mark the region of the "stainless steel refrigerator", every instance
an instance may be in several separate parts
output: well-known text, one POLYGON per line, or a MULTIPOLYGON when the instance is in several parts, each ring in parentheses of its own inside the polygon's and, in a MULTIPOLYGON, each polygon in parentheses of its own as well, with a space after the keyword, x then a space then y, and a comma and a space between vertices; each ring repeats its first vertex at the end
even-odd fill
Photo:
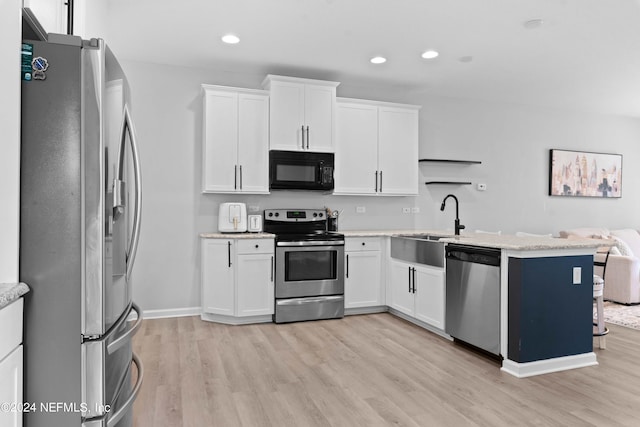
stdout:
POLYGON ((141 313, 132 300, 132 272, 141 226, 141 176, 134 129, 129 112, 129 89, 124 73, 109 48, 99 38, 86 41, 75 36, 46 34, 26 9, 23 35, 20 236, 20 279, 32 288, 25 302, 24 373, 25 427, 123 427, 132 425, 132 406, 142 384, 143 366, 132 350, 132 338, 141 324, 141 313))

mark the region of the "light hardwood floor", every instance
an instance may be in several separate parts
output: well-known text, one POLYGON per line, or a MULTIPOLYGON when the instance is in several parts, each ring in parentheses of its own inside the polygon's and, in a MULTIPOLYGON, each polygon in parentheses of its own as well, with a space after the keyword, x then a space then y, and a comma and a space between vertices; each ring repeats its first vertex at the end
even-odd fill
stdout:
POLYGON ((522 379, 501 372, 497 363, 387 313, 347 317, 343 319, 277 325, 271 324, 229 326, 203 322, 197 317, 145 320, 134 341, 134 349, 145 365, 145 381, 134 408, 135 427, 276 426, 593 426, 640 426, 640 331, 611 325, 606 350, 595 349, 599 362, 598 366, 522 379))

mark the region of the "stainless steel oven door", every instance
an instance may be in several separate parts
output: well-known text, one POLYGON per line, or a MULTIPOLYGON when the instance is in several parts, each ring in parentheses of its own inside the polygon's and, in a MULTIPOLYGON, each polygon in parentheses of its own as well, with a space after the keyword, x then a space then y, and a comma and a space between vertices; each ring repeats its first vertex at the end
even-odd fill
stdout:
POLYGON ((280 242, 276 245, 275 298, 286 298, 344 294, 344 243, 338 244, 334 242, 280 242))

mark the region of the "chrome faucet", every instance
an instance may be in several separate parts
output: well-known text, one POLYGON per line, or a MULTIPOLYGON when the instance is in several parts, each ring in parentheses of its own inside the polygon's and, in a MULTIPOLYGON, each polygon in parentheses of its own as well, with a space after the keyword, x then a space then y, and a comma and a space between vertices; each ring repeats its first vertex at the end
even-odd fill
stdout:
POLYGON ((452 194, 450 194, 446 196, 442 202, 440 209, 442 211, 444 211, 446 202, 448 198, 452 197, 455 201, 456 207, 455 230, 455 235, 460 235, 460 230, 465 229, 465 226, 460 224, 459 215, 458 200, 456 196, 452 194))

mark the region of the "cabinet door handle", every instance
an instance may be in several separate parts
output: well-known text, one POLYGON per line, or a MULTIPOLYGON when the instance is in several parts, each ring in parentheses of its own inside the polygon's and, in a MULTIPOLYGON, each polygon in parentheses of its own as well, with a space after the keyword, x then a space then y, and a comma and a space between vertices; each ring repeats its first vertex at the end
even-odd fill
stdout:
POLYGON ((270 281, 273 282, 274 280, 274 256, 271 256, 271 276, 270 281))
POLYGON ((379 189, 380 187, 380 192, 384 191, 383 190, 382 182, 383 182, 382 178, 383 178, 382 172, 381 170, 379 175, 380 177, 380 184, 379 189))
POLYGON ((413 268, 413 293, 416 293, 416 270, 417 269, 413 268))
POLYGON ((239 166, 240 176, 240 188, 242 191, 243 187, 243 178, 242 165, 239 166))
POLYGON ((234 189, 237 189, 237 165, 235 165, 234 168, 234 189))
POLYGON ((310 138, 309 137, 309 126, 307 126, 306 129, 306 148, 309 149, 310 138))
POLYGON ((409 289, 409 293, 412 293, 411 280, 412 275, 411 272, 411 267, 408 267, 408 275, 409 273, 408 279, 409 289))
POLYGON ((302 145, 302 149, 305 149, 305 140, 304 129, 304 125, 302 125, 301 128, 301 133, 302 145))
POLYGON ((375 174, 375 192, 378 192, 378 171, 376 171, 375 174))
POLYGON ((347 253, 346 258, 346 278, 349 278, 349 256, 347 253))
POLYGON ((232 266, 231 257, 231 243, 232 242, 228 241, 228 266, 230 267, 232 266))

